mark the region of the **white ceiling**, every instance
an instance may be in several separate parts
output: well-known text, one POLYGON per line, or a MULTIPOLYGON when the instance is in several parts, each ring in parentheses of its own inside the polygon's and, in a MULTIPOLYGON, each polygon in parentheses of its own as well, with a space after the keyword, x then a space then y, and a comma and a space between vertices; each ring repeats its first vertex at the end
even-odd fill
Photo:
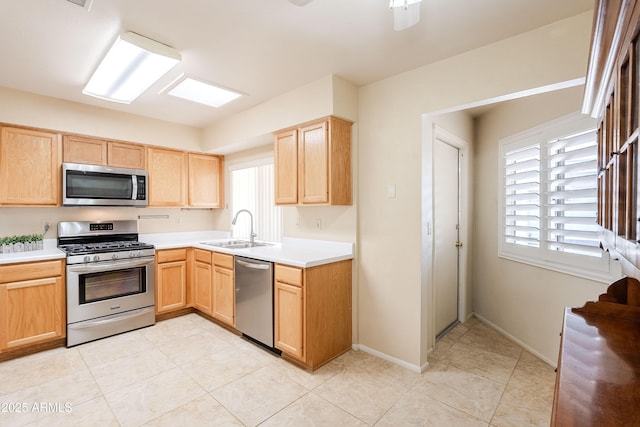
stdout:
POLYGON ((94 0, 90 11, 64 0, 1 0, 3 4, 0 14, 0 86, 194 126, 201 127, 333 73, 360 86, 593 9, 594 0, 424 0, 421 5, 421 20, 418 25, 400 32, 393 31, 393 15, 388 0, 315 0, 301 8, 285 0, 94 0), (118 34, 127 31, 132 31, 179 49, 183 62, 130 105, 112 103, 83 95, 81 91, 93 71, 118 34), (247 94, 219 110, 158 93, 182 73, 247 94))

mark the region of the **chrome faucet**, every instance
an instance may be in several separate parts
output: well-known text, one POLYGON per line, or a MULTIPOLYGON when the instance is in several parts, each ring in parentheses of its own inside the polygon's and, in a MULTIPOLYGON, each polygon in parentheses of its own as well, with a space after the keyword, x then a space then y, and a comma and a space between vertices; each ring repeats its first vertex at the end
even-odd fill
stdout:
POLYGON ((242 209, 237 212, 236 213, 232 221, 232 225, 235 225, 238 217, 240 213, 245 212, 249 214, 250 218, 250 244, 254 245, 255 241, 255 237, 258 235, 254 233, 253 224, 253 217, 252 213, 248 210, 246 209, 242 209))

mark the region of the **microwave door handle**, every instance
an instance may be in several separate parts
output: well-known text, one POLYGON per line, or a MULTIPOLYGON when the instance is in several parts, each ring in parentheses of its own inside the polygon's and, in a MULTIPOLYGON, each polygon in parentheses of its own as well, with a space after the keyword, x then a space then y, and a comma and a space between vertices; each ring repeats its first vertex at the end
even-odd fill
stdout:
POLYGON ((132 177, 132 200, 136 200, 137 198, 137 175, 133 174, 132 177))
POLYGON ((67 265, 68 272, 81 273, 103 272, 113 270, 114 267, 119 267, 132 268, 146 266, 152 266, 155 260, 151 259, 140 259, 138 260, 126 260, 108 261, 101 263, 92 264, 92 263, 72 265, 67 265))

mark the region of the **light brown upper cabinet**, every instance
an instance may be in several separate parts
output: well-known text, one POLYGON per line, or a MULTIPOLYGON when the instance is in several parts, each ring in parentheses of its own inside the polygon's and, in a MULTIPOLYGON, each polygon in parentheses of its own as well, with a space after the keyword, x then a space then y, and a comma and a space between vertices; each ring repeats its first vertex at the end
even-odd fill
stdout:
POLYGON ((351 122, 333 117, 329 117, 280 131, 275 133, 275 203, 279 205, 352 205, 351 136, 351 122))
POLYGON ((222 208, 224 203, 223 198, 223 161, 221 157, 212 155, 188 153, 188 204, 190 207, 203 208, 222 208))
POLYGON ((101 165, 139 169, 144 169, 146 164, 145 147, 144 145, 97 139, 72 135, 65 135, 63 138, 63 156, 64 162, 101 165))
POLYGON ((55 206, 59 204, 60 194, 60 171, 62 155, 60 134, 56 133, 11 127, 2 127, 0 138, 0 205, 26 206, 30 205, 55 206))
POLYGON ((297 142, 297 129, 293 129, 281 132, 275 135, 275 200, 276 204, 297 204, 298 200, 298 165, 297 142))
POLYGON ((148 147, 147 152, 148 158, 149 206, 164 207, 176 206, 180 207, 185 205, 187 156, 186 152, 155 147, 148 147))
POLYGON ((107 157, 109 166, 130 168, 137 169, 145 169, 146 163, 146 147, 142 145, 119 142, 113 141, 109 141, 107 147, 107 157))

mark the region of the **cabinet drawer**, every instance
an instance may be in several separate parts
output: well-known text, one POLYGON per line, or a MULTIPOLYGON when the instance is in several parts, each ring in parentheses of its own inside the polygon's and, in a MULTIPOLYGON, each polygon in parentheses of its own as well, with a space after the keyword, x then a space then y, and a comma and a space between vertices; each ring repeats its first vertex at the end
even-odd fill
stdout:
POLYGON ((297 286, 302 287, 303 282, 302 277, 302 269, 300 268, 276 264, 275 269, 275 281, 280 282, 286 283, 297 286))
POLYGON ((187 248, 178 248, 180 249, 175 249, 161 250, 156 252, 156 257, 157 263, 162 263, 169 262, 186 260, 187 256, 187 248))
POLYGON ((218 266, 229 269, 233 269, 234 267, 234 260, 233 255, 225 254, 217 252, 213 252, 213 261, 216 266, 218 266))
POLYGON ((212 264, 212 252, 205 250, 199 249, 195 249, 195 260, 201 262, 208 264, 212 264))
POLYGON ((0 283, 5 283, 53 277, 62 276, 64 272, 64 264, 63 260, 51 260, 53 261, 34 262, 18 264, 13 264, 0 267, 0 283))

